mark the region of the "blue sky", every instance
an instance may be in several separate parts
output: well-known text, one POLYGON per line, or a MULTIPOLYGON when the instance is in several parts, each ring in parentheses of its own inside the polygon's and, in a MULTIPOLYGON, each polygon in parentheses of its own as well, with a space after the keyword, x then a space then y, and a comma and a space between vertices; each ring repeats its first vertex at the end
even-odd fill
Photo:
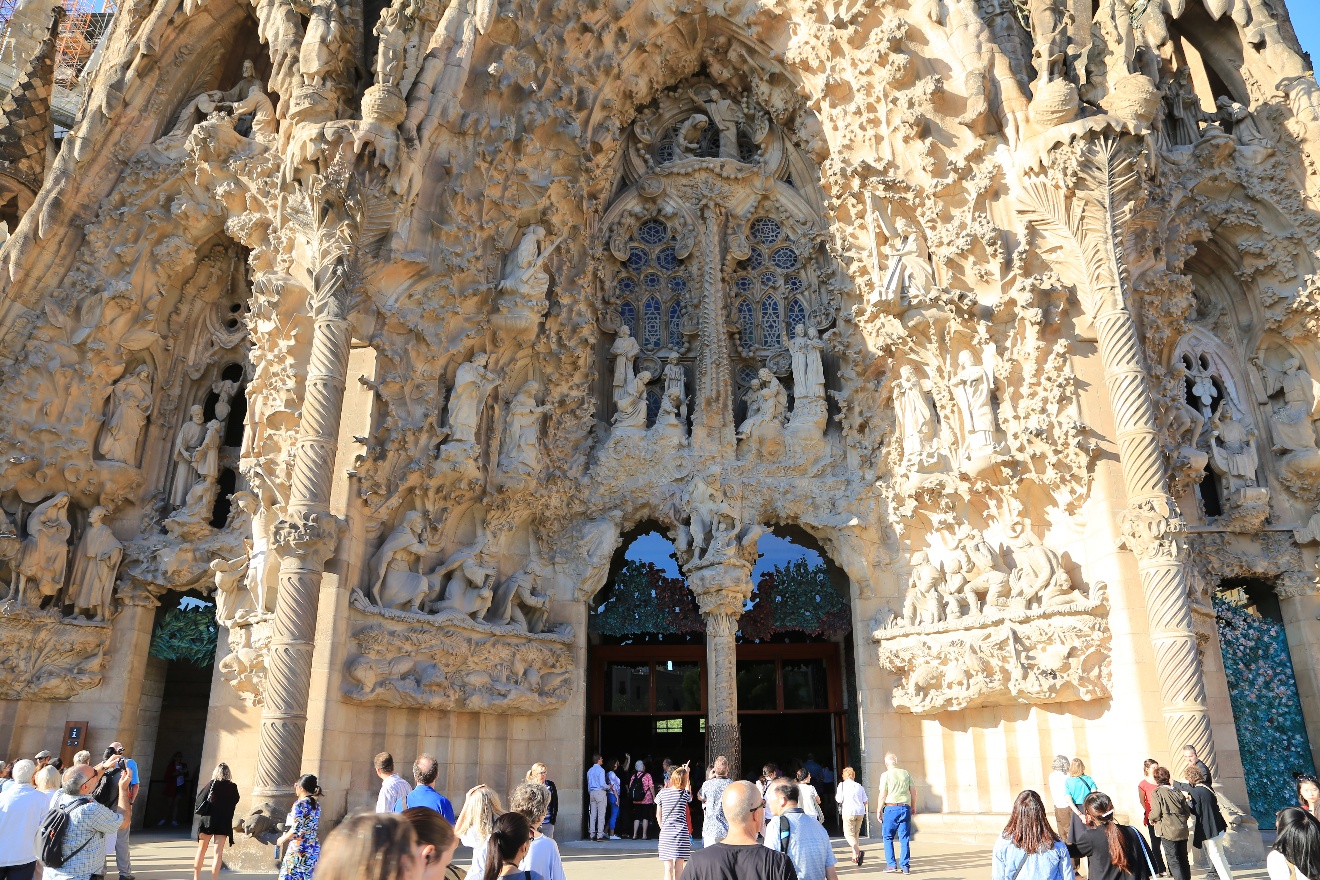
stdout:
MULTIPOLYGON (((764 534, 758 542, 759 559, 753 571, 753 583, 757 581, 762 572, 805 556, 811 565, 819 564, 822 560, 819 554, 772 534, 764 534)), ((678 577, 680 573, 676 563, 672 557, 673 547, 666 537, 656 532, 651 532, 636 539, 625 553, 625 559, 651 562, 671 576, 678 577)))
POLYGON ((1315 59, 1320 59, 1320 3, 1315 0, 1291 0, 1287 3, 1292 21, 1303 49, 1311 53, 1315 59))

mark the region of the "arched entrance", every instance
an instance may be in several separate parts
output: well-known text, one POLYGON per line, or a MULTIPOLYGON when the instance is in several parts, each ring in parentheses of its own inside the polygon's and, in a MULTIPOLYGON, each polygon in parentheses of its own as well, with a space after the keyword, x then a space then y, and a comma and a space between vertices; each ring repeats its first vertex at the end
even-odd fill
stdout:
MULTIPOLYGON (((812 774, 832 829, 834 771, 850 762, 857 737, 855 686, 847 578, 804 530, 781 526, 761 536, 753 576, 755 588, 739 619, 735 638, 737 715, 741 736, 741 778, 755 779, 767 763, 790 775, 805 766, 812 774)), ((589 649, 587 752, 606 755, 607 766, 626 755, 658 773, 662 760, 691 761, 698 786, 715 749, 707 732, 710 696, 706 628, 695 600, 674 557, 674 547, 655 523, 642 523, 623 537, 605 590, 593 600, 588 619, 589 649)))

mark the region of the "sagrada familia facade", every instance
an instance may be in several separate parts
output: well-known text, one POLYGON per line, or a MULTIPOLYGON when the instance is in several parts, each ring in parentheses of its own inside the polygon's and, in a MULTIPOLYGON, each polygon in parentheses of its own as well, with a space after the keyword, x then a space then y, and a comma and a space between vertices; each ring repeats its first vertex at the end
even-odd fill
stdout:
POLYGON ((533 760, 550 763, 561 794, 560 828, 577 829, 590 740, 589 609, 617 571, 626 536, 645 526, 667 534, 705 626, 701 708, 707 753, 738 755, 760 731, 739 722, 736 654, 760 539, 778 527, 800 529, 845 576, 852 621, 846 694, 860 733, 848 759, 871 784, 892 750, 917 777, 919 821, 999 828, 1017 790, 1042 787, 1053 754, 1079 755, 1130 817, 1145 756, 1177 767, 1192 744, 1237 812, 1230 851, 1238 862, 1261 859, 1213 604, 1233 584, 1259 584, 1278 602, 1310 743, 1320 746, 1320 457, 1316 429, 1320 368, 1320 92, 1280 0, 732 0, 548 3, 513 0, 127 0, 114 16, 67 132, 50 119, 59 13, 22 4, 33 49, 0 112, 0 579, 0 753, 27 756, 85 728, 90 748, 121 739, 153 779, 161 701, 149 652, 159 612, 186 594, 214 604, 219 630, 200 769, 228 762, 243 793, 244 854, 261 855, 302 771, 320 775, 328 823, 374 800, 371 753, 436 754, 450 798, 479 781, 507 789, 533 760))

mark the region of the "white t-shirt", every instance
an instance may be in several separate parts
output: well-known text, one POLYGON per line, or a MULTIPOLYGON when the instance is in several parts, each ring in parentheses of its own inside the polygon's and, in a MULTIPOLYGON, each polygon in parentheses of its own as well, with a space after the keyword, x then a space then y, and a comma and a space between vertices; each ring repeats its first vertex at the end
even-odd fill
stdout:
POLYGON ((848 816, 866 815, 868 800, 865 789, 853 779, 846 779, 839 783, 836 792, 836 800, 842 807, 843 815, 848 816))
POLYGON ((1049 774, 1048 783, 1053 805, 1056 809, 1071 809, 1073 802, 1067 792, 1066 785, 1068 776, 1064 772, 1055 770, 1049 774))
POLYGON ((806 783, 799 783, 799 798, 798 805, 806 815, 812 816, 820 822, 823 818, 819 803, 819 796, 813 785, 806 783))
POLYGON ((1282 853, 1271 849, 1267 855, 1266 866, 1269 880, 1308 880, 1308 878, 1298 870, 1292 867, 1282 853))

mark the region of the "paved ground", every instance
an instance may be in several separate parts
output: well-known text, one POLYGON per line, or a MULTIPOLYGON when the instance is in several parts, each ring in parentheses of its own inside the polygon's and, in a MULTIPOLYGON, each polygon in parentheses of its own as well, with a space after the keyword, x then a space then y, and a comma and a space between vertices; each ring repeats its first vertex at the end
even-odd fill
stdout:
MULTIPOLYGON (((624 841, 592 844, 580 841, 560 844, 568 880, 619 880, 621 868, 629 880, 658 880, 663 874, 656 856, 655 843, 624 841)), ((178 834, 144 832, 134 835, 133 856, 137 880, 188 880, 196 843, 178 834)), ((989 848, 936 844, 922 845, 919 838, 914 845, 912 862, 913 874, 923 880, 990 880, 989 848)), ((840 878, 883 876, 883 845, 877 840, 866 845, 867 856, 862 869, 843 861, 838 870, 840 878)), ((1235 870, 1233 880, 1264 880, 1266 872, 1262 869, 1235 870)), ((271 875, 226 873, 222 874, 223 880, 257 880, 271 875)), ((847 850, 846 845, 838 839, 835 849, 842 862, 847 850)), ((464 850, 459 850, 458 864, 465 865, 469 857, 464 850)), ((209 879, 209 865, 202 879, 209 879)))

